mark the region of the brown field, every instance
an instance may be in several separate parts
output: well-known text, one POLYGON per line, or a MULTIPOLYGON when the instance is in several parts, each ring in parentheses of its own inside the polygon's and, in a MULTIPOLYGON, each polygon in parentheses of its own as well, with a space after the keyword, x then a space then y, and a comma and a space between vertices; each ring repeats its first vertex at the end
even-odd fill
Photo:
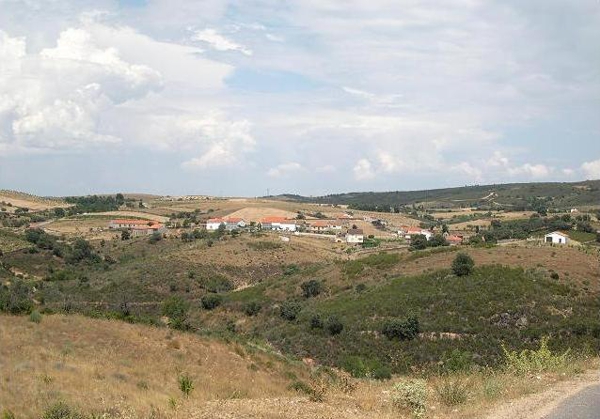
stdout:
POLYGON ((0 202, 10 203, 12 207, 6 207, 7 212, 13 212, 17 208, 27 208, 31 211, 41 211, 60 207, 65 208, 71 206, 63 201, 56 199, 49 199, 17 192, 1 190, 0 193, 0 202))
POLYGON ((93 320, 77 316, 44 316, 41 324, 30 323, 26 317, 0 316, 0 364, 2 372, 0 383, 0 407, 18 413, 17 418, 40 417, 43 410, 54 401, 64 400, 87 410, 101 410, 114 406, 149 417, 152 407, 164 412, 169 412, 169 398, 176 398, 184 410, 211 400, 234 398, 246 399, 288 396, 293 395, 287 388, 289 380, 284 377, 282 370, 303 374, 301 368, 282 359, 259 352, 252 354, 239 345, 223 343, 189 334, 173 333, 166 329, 138 326, 115 321, 93 320), (179 373, 187 373, 194 379, 196 389, 188 400, 183 400, 177 385, 177 378, 179 373))
POLYGON ((75 219, 62 219, 43 224, 41 227, 48 233, 56 235, 64 235, 74 237, 83 237, 90 240, 103 239, 107 240, 118 237, 119 232, 111 231, 108 228, 108 220, 100 218, 86 217, 87 218, 75 219))
MULTIPOLYGON (((460 250, 471 255, 477 265, 485 265, 496 264, 546 270, 552 270, 558 273, 561 281, 568 281, 587 288, 591 291, 596 292, 600 291, 600 260, 596 250, 587 251, 583 248, 569 247, 552 247, 544 245, 537 246, 531 245, 526 246, 514 245, 490 248, 475 248, 465 247, 460 250)), ((456 254, 455 252, 447 252, 434 254, 406 262, 401 262, 395 267, 386 272, 390 275, 398 274, 407 275, 413 275, 444 268, 449 268, 456 254)))
POLYGON ((121 218, 132 217, 146 219, 163 223, 168 221, 169 217, 157 215, 149 212, 133 211, 119 210, 121 211, 96 212, 98 213, 87 214, 87 216, 108 216, 116 218, 121 218))
POLYGON ((250 222, 250 221, 259 222, 263 218, 271 216, 284 217, 291 219, 295 219, 298 213, 282 209, 269 207, 256 206, 258 207, 248 207, 240 209, 229 214, 226 216, 243 218, 245 221, 250 222))
MULTIPOLYGON (((101 412, 105 419, 166 418, 242 418, 331 419, 354 418, 375 419, 410 418, 410 413, 392 404, 393 384, 407 378, 395 377, 390 381, 381 381, 346 379, 349 384, 344 387, 310 375, 309 369, 300 362, 289 360, 256 346, 231 343, 158 328, 76 316, 52 315, 43 317, 41 323, 30 322, 26 317, 0 316, 0 364, 2 375, 0 382, 0 411, 11 411, 19 418, 39 418, 48 407, 60 400, 84 412, 101 412), (306 396, 290 390, 289 384, 299 378, 320 392, 322 402, 312 401, 306 396), (177 379, 183 373, 193 379, 194 388, 186 398, 179 389, 177 379)), ((484 417, 491 410, 491 418, 500 418, 494 412, 504 413, 512 404, 510 400, 558 386, 567 394, 583 384, 596 380, 596 373, 576 376, 578 370, 597 367, 597 360, 573 363, 564 372, 543 374, 536 377, 517 377, 502 373, 491 375, 476 373, 465 377, 469 390, 469 403, 459 406, 446 406, 436 397, 435 388, 443 378, 430 378, 427 384, 429 389, 427 403, 431 417, 442 419, 472 419, 484 417), (494 399, 485 394, 484 387, 491 379, 500 390, 494 399)), ((543 399, 545 393, 541 393, 536 400, 543 399)))

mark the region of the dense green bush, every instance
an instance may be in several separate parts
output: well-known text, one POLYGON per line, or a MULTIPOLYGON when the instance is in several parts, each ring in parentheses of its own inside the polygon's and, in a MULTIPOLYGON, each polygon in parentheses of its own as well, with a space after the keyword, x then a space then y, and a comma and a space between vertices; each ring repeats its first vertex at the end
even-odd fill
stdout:
POLYGON ((222 297, 220 295, 216 294, 206 294, 208 295, 204 295, 201 299, 201 304, 204 309, 208 310, 212 310, 216 308, 221 305, 222 301, 222 297))
POLYGON ((251 301, 247 303, 246 303, 244 307, 244 311, 246 315, 250 316, 254 316, 258 314, 263 306, 258 302, 256 301, 251 301))
POLYGON ((341 363, 342 368, 356 378, 370 378, 382 380, 391 378, 391 372, 388 366, 382 363, 379 359, 373 358, 364 358, 360 356, 352 355, 344 358, 341 363))
POLYGON ((187 323, 189 308, 190 310, 190 303, 182 298, 174 296, 164 301, 162 307, 162 313, 169 318, 170 326, 176 329, 187 329, 188 327, 187 323))
POLYGON ((311 317, 310 321, 310 325, 311 329, 323 329, 324 327, 324 323, 320 315, 319 314, 315 314, 311 317))
POLYGON ((396 406, 410 410, 412 414, 415 418, 421 418, 425 415, 427 408, 428 389, 425 380, 419 379, 414 379, 395 384, 393 388, 392 399, 396 406))
POLYGON ((300 286, 302 290, 303 295, 305 298, 309 298, 318 296, 322 291, 323 287, 321 282, 313 279, 308 281, 303 282, 300 286))
POLYGON ((381 332, 385 336, 390 340, 411 340, 417 337, 420 331, 420 327, 418 318, 414 316, 411 316, 404 320, 395 319, 387 321, 383 326, 381 332))
POLYGON ((467 254, 463 253, 459 253, 455 258, 452 264, 452 270, 456 276, 464 276, 469 275, 473 271, 474 267, 474 262, 472 258, 467 254))
POLYGON ((14 279, 10 285, 0 285, 0 312, 6 312, 12 314, 22 314, 29 313, 33 307, 32 294, 31 288, 19 279, 14 279))
POLYGON ((299 303, 292 301, 286 301, 281 304, 280 309, 280 315, 284 320, 292 321, 296 319, 302 308, 302 307, 299 303))
POLYGON ((330 316, 327 320, 325 326, 330 335, 334 336, 335 335, 340 334, 343 330, 344 326, 337 316, 330 316))

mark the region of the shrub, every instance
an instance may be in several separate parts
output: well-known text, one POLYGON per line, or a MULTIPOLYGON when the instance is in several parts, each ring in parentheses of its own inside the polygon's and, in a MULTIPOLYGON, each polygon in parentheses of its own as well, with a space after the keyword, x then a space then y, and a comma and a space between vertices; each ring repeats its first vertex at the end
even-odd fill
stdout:
POLYGON ((170 324, 172 328, 179 329, 187 329, 187 321, 188 313, 190 306, 189 302, 186 301, 179 297, 175 297, 171 297, 163 302, 162 312, 165 316, 169 317, 170 324))
POLYGON ((16 419, 16 417, 14 413, 12 411, 8 410, 3 410, 2 413, 1 418, 4 419, 16 419))
POLYGON ((260 303, 255 301, 250 301, 252 302, 248 302, 244 307, 244 310, 245 314, 249 316, 253 316, 257 315, 260 311, 262 307, 260 303))
POLYGON ((21 279, 16 279, 9 285, 0 285, 0 312, 7 312, 13 314, 21 314, 30 312, 33 306, 33 302, 31 298, 31 290, 21 279))
POLYGON ((221 275, 214 275, 209 278, 203 278, 200 283, 200 286, 210 292, 215 293, 226 292, 230 291, 234 289, 234 285, 232 281, 225 277, 221 275))
POLYGON ((456 372, 467 371, 471 368, 472 355, 467 351, 462 351, 458 349, 454 349, 448 356, 446 356, 443 362, 443 370, 446 372, 456 372))
POLYGON ((363 283, 360 283, 355 286, 355 290, 357 293, 361 293, 367 290, 367 285, 363 283))
POLYGON ((327 319, 326 326, 328 333, 333 336, 341 333, 344 327, 340 320, 335 316, 331 316, 327 319))
POLYGON ((552 272, 550 276, 552 278, 550 279, 558 280, 559 278, 559 274, 556 272, 552 272))
POLYGON ((452 264, 452 270, 456 276, 465 276, 470 274, 473 270, 474 266, 474 262, 472 258, 468 255, 464 253, 459 253, 455 258, 452 264))
POLYGON ((398 339, 402 341, 415 339, 418 335, 420 331, 420 327, 418 318, 414 316, 411 316, 404 320, 399 320, 397 319, 388 321, 383 325, 382 334, 390 340, 398 339))
POLYGON ((359 356, 348 356, 341 363, 343 369, 349 373, 352 377, 359 378, 370 378, 382 380, 391 378, 391 373, 390 369, 387 365, 383 364, 377 359, 366 359, 359 356))
POLYGON ((438 397, 442 403, 448 406, 454 406, 463 404, 468 400, 470 386, 469 382, 460 376, 449 376, 441 379, 441 380, 435 388, 438 397))
POLYGON ((320 315, 318 314, 316 314, 311 317, 310 324, 311 329, 323 329, 324 327, 324 323, 320 315))
POLYGON ((287 301, 282 303, 280 307, 280 316, 286 320, 291 321, 295 320, 303 307, 299 303, 291 301, 287 301))
POLYGON ((150 244, 154 244, 162 240, 163 237, 162 237, 161 233, 157 232, 155 232, 149 237, 148 241, 150 244))
POLYGON ((81 414, 73 410, 69 405, 64 402, 60 401, 46 409, 41 419, 84 419, 85 417, 81 414))
POLYGON ((42 320, 42 315, 39 311, 35 310, 33 310, 30 315, 29 318, 30 321, 39 324, 42 320))
POLYGON ((221 305, 222 301, 222 297, 220 295, 214 294, 207 294, 201 298, 201 304, 203 308, 207 310, 211 310, 216 308, 221 305))
POLYGON ((180 374, 178 378, 178 382, 179 388, 187 399, 194 388, 194 384, 193 381, 189 375, 184 373, 185 374, 180 374))
POLYGON ((504 353, 506 368, 511 372, 520 375, 534 374, 544 372, 555 372, 567 366, 570 349, 561 354, 554 354, 548 348, 549 337, 542 337, 539 349, 535 350, 524 350, 520 352, 514 351, 508 351, 503 344, 502 348, 504 353))
POLYGON ((317 296, 321 293, 322 289, 322 283, 319 281, 313 279, 302 283, 300 286, 302 290, 303 296, 306 298, 315 297, 317 296))
POLYGON ((423 418, 427 409, 427 398, 428 394, 427 385, 425 381, 421 379, 415 379, 395 384, 393 388, 392 401, 396 406, 410 410, 415 418, 423 418))

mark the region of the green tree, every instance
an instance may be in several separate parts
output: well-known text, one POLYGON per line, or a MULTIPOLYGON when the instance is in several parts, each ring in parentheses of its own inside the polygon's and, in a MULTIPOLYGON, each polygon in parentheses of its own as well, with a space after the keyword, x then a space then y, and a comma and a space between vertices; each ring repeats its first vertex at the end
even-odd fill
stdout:
POLYGON ((455 258, 452 264, 452 270, 456 276, 464 276, 469 275, 473 271, 474 267, 474 262, 472 258, 468 254, 464 253, 459 253, 455 258))
POLYGON ((179 297, 174 296, 169 298, 163 302, 162 311, 163 315, 168 317, 170 326, 176 329, 184 330, 188 328, 187 322, 188 318, 188 314, 190 306, 189 302, 186 301, 179 297))

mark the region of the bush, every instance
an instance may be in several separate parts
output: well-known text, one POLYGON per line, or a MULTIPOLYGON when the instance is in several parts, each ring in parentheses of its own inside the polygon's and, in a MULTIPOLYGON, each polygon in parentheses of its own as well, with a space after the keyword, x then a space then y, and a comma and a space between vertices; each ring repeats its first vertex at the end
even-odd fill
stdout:
POLYGON ((162 240, 163 237, 162 237, 161 233, 157 232, 155 232, 149 237, 148 241, 150 244, 154 244, 162 240))
POLYGON ((452 270, 456 276, 465 276, 470 274, 473 270, 474 266, 474 262, 472 258, 468 255, 464 253, 459 253, 455 258, 452 264, 452 270))
POLYGON ((340 320, 335 316, 331 316, 327 319, 326 326, 328 333, 333 336, 341 333, 344 327, 340 320))
POLYGON ((441 380, 435 388, 437 395, 441 402, 447 406, 454 406, 464 404, 468 398, 470 390, 470 385, 468 381, 459 376, 449 376, 441 379, 441 380))
POLYGON ((570 349, 561 354, 554 354, 548 348, 549 337, 542 337, 539 349, 535 350, 524 350, 520 352, 514 351, 509 351, 502 345, 505 358, 505 363, 507 370, 517 375, 537 374, 543 372, 556 372, 566 367, 569 361, 569 357, 570 349))
POLYGON ((323 329, 324 327, 324 323, 320 315, 318 314, 316 314, 311 317, 310 324, 311 329, 323 329))
POLYGON ((383 325, 382 334, 390 340, 397 339, 401 341, 414 339, 418 336, 420 329, 418 318, 414 316, 411 316, 404 320, 397 320, 397 319, 388 321, 383 325))
POLYGON ((165 316, 169 317, 170 326, 176 329, 187 329, 187 323, 188 313, 190 306, 189 302, 186 301, 179 297, 171 297, 163 302, 162 312, 165 316))
POLYGON ((391 378, 391 372, 389 367, 377 359, 366 359, 359 356, 348 356, 341 363, 343 369, 349 373, 352 377, 359 378, 370 378, 382 380, 391 378))
POLYGON ((558 273, 556 272, 552 272, 550 275, 551 279, 558 280, 560 279, 558 278, 560 278, 558 273))
POLYGON ((244 307, 244 310, 245 314, 249 316, 253 316, 257 315, 260 311, 262 307, 260 303, 255 301, 250 301, 252 302, 248 302, 244 307))
POLYGON ((445 357, 442 368, 444 372, 453 372, 451 373, 468 371, 471 367, 472 355, 467 351, 462 351, 458 349, 454 349, 450 354, 450 355, 445 357))
POLYGON ((291 301, 287 301, 282 303, 280 307, 280 316, 286 320, 291 321, 295 320, 303 307, 299 303, 291 301))
POLYGON ((0 312, 6 312, 12 314, 22 314, 30 312, 33 306, 33 302, 31 296, 31 290, 21 279, 16 279, 9 285, 0 285, 0 312))
POLYGON ((179 374, 178 380, 179 388, 187 399, 194 388, 194 385, 193 381, 189 375, 185 374, 181 374, 180 376, 179 374))
POLYGON ((39 311, 35 310, 33 310, 30 315, 29 318, 30 321, 39 324, 42 320, 42 315, 39 311))
POLYGON ((396 406, 410 410, 412 414, 415 418, 423 418, 427 409, 427 403, 428 391, 426 382, 421 379, 414 379, 395 384, 393 388, 392 401, 396 406))
POLYGON ((213 293, 227 292, 234 289, 234 285, 232 281, 225 277, 221 275, 214 275, 209 278, 205 278, 201 280, 200 285, 203 289, 213 293))
POLYGON ((222 301, 222 297, 220 295, 214 294, 207 294, 201 298, 201 304, 204 309, 208 310, 212 310, 216 308, 221 305, 222 301))
POLYGON ((43 414, 42 419, 85 419, 84 415, 81 414, 75 411, 68 405, 64 402, 61 401, 56 403, 48 408, 43 414))
POLYGON ((322 289, 322 283, 319 281, 313 279, 302 283, 300 286, 302 290, 303 296, 306 298, 316 297, 317 296, 321 293, 322 289))

